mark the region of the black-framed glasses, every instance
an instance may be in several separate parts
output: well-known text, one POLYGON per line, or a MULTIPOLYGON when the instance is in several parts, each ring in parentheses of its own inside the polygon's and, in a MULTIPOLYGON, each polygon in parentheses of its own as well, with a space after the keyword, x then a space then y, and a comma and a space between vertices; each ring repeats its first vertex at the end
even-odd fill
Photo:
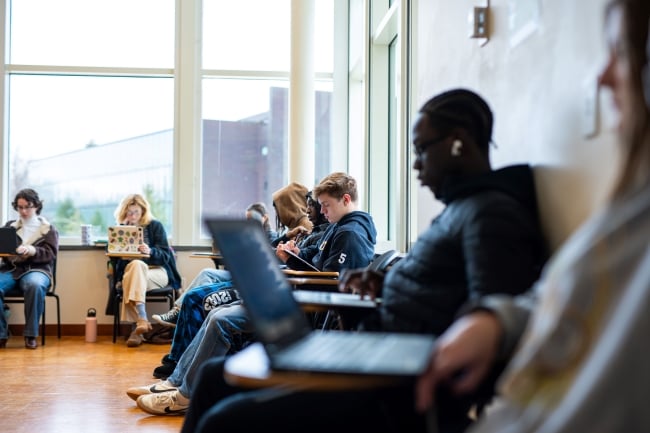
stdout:
POLYGON ((26 210, 31 209, 36 207, 32 205, 22 206, 17 205, 16 208, 17 211, 26 210))
POLYGON ((415 155, 417 159, 422 159, 425 152, 426 152, 427 148, 440 142, 441 142, 447 138, 447 136, 441 136, 430 140, 424 141, 414 145, 413 147, 415 155))

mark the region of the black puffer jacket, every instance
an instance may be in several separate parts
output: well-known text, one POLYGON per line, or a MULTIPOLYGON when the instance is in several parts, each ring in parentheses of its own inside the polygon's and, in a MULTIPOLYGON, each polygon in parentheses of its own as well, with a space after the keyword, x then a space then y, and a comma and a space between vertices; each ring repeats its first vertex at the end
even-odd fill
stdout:
POLYGON ((482 295, 496 293, 518 294, 527 290, 538 277, 547 254, 539 223, 532 170, 526 165, 518 165, 453 182, 453 187, 444 188, 442 200, 447 206, 420 237, 406 256, 390 269, 385 278, 382 295, 383 301, 378 316, 366 324, 365 328, 379 328, 386 331, 440 334, 451 324, 458 310, 464 302, 482 295))

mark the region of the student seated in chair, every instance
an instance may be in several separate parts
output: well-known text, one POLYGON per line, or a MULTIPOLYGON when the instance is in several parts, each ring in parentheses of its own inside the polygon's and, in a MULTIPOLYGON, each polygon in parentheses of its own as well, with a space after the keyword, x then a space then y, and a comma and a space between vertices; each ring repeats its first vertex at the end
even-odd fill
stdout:
MULTIPOLYGON (((243 344, 251 340, 254 332, 244 307, 241 303, 233 303, 214 310, 210 312, 199 331, 183 354, 172 374, 167 380, 151 385, 129 389, 126 394, 136 400, 139 407, 149 413, 159 415, 174 413, 183 413, 188 406, 195 380, 196 373, 204 361, 212 357, 222 357, 241 348, 243 344)), ((357 209, 357 191, 356 180, 350 175, 343 173, 332 173, 321 181, 313 190, 313 195, 321 204, 321 211, 327 218, 330 224, 318 244, 305 257, 322 270, 338 272, 344 269, 367 266, 373 258, 376 239, 376 229, 370 215, 357 209)))
POLYGON ((181 278, 177 270, 174 255, 168 243, 166 232, 161 222, 154 218, 148 201, 141 194, 132 194, 125 197, 114 211, 117 224, 143 226, 144 242, 138 246, 138 251, 149 256, 148 258, 131 259, 118 259, 115 264, 115 283, 121 286, 123 293, 122 311, 121 316, 125 321, 133 323, 133 329, 126 343, 128 347, 139 347, 144 340, 142 334, 149 332, 152 328, 147 315, 145 305, 147 291, 157 288, 162 288, 170 285, 175 289, 180 288, 181 278))
MULTIPOLYGON (((20 240, 15 256, 0 258, 0 312, 4 312, 4 295, 16 288, 20 289, 24 297, 25 326, 24 331, 24 340, 26 349, 36 349, 39 332, 39 322, 45 307, 45 296, 52 283, 55 262, 58 251, 58 233, 55 227, 40 215, 44 205, 37 192, 32 189, 24 188, 17 193, 12 204, 14 210, 18 212, 19 216, 18 220, 9 220, 4 227, 14 227, 20 240)), ((5 348, 8 340, 8 325, 4 314, 0 314, 0 349, 5 348)))
MULTIPOLYGON (((496 293, 515 295, 526 291, 537 278, 547 254, 539 224, 532 170, 527 166, 513 166, 493 171, 488 157, 494 119, 489 106, 477 93, 464 89, 453 89, 435 96, 423 105, 416 120, 413 132, 414 167, 422 184, 447 206, 420 236, 410 251, 384 274, 368 272, 347 272, 340 285, 344 289, 383 297, 376 313, 363 320, 359 329, 440 335, 450 326, 462 305, 469 300, 496 293)), ((329 392, 293 392, 273 388, 253 391, 227 385, 223 376, 224 360, 216 358, 206 362, 195 381, 191 403, 182 429, 183 433, 217 431, 265 431, 302 432, 306 427, 313 432, 348 432, 371 431, 391 432, 424 431, 425 418, 419 415, 414 408, 412 383, 378 389, 329 392)), ((471 423, 468 412, 472 405, 483 402, 491 396, 490 384, 486 388, 459 400, 450 395, 440 395, 438 417, 443 432, 461 432, 471 423)))

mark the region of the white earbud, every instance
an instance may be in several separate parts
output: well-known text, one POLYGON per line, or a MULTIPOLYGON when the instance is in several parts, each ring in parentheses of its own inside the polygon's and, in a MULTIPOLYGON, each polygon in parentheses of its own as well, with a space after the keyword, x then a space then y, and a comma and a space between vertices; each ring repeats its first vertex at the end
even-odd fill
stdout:
POLYGON ((453 141, 451 149, 451 155, 456 157, 461 155, 461 152, 463 144, 461 140, 457 139, 453 141))

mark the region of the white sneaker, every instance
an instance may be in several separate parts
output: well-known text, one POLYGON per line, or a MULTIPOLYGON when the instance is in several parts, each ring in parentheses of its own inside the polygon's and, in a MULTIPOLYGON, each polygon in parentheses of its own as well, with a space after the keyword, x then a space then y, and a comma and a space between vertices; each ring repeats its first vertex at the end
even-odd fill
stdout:
POLYGON ((162 393, 176 390, 178 388, 167 380, 162 380, 151 385, 136 387, 129 388, 126 392, 129 397, 134 400, 137 400, 139 396, 149 394, 162 393))
POLYGON ((189 407, 190 400, 184 396, 177 390, 174 391, 152 394, 141 395, 137 400, 137 404, 139 408, 148 413, 155 415, 178 415, 183 414, 189 407))

